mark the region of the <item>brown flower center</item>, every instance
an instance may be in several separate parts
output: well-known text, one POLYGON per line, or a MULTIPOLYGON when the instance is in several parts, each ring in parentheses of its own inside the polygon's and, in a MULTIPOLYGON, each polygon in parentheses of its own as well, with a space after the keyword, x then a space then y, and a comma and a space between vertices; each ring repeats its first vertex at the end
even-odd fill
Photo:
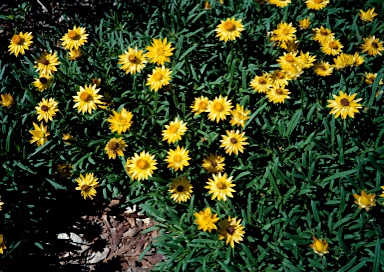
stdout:
POLYGON ((184 187, 182 185, 178 185, 180 186, 177 186, 176 190, 179 192, 183 192, 184 191, 184 187))
POLYGON ((277 72, 276 74, 276 78, 280 79, 284 79, 285 78, 285 74, 281 72, 277 72))
POLYGON ((338 44, 336 42, 332 41, 330 42, 329 43, 329 47, 332 49, 338 49, 338 44))
POLYGON ((228 21, 223 24, 224 29, 228 31, 232 31, 236 30, 236 26, 230 21, 228 21))
POLYGON ((80 100, 86 102, 90 101, 92 97, 89 93, 85 92, 82 92, 80 95, 80 100))
POLYGON ((222 103, 215 103, 213 107, 213 108, 215 111, 219 111, 219 112, 223 110, 224 108, 222 103))
POLYGON ((223 190, 221 189, 226 189, 227 186, 225 186, 227 185, 222 182, 218 182, 216 186, 217 186, 218 189, 223 190))
POLYGON ((280 88, 279 88, 275 90, 275 93, 278 95, 282 95, 284 93, 282 89, 280 88))
POLYGON ((149 165, 147 161, 142 159, 140 159, 136 162, 136 166, 141 169, 145 169, 149 167, 149 165))
POLYGON ((153 79, 156 81, 160 81, 163 77, 163 76, 160 72, 156 72, 153 76, 153 79))
POLYGON ((46 58, 42 57, 41 57, 39 61, 39 63, 43 64, 44 65, 48 65, 49 63, 49 62, 46 58))
POLYGON ((232 144, 236 144, 238 142, 236 138, 232 137, 231 139, 230 137, 230 141, 232 144))
POLYGON ((48 112, 49 108, 48 106, 44 105, 42 105, 41 108, 42 111, 48 112))
POLYGON ((228 234, 233 235, 234 231, 235 231, 235 227, 231 225, 227 227, 226 230, 228 234))
POLYGON ((340 100, 340 104, 343 106, 349 106, 350 103, 348 99, 346 98, 344 98, 340 100))
POLYGON ((21 45, 23 42, 23 38, 22 40, 21 36, 17 35, 14 35, 11 40, 14 44, 15 44, 21 45))
POLYGON ((378 43, 374 41, 373 43, 372 41, 372 47, 377 48, 378 48, 378 43))
POLYGON ((319 66, 319 69, 323 71, 326 71, 326 67, 324 65, 320 65, 322 66, 319 66))
POLYGON ((118 142, 116 141, 111 141, 113 142, 109 142, 108 145, 108 149, 114 151, 115 151, 120 148, 120 146, 118 142))
POLYGON ((217 167, 217 162, 214 160, 213 160, 210 162, 212 167, 217 167))
POLYGON ((45 77, 41 77, 39 80, 42 84, 46 84, 48 81, 49 80, 45 77))
POLYGON ((259 84, 266 84, 266 80, 263 78, 259 78, 258 80, 259 84))
POLYGON ((294 61, 294 57, 291 55, 287 55, 285 58, 286 61, 289 62, 293 62, 294 61))
POLYGON ((68 33, 68 38, 73 39, 71 40, 76 40, 78 37, 78 35, 76 31, 72 30, 71 29, 68 33))
POLYGON ((128 62, 135 63, 136 63, 137 59, 138 58, 134 55, 129 55, 128 60, 130 61, 128 62))
POLYGON ((178 129, 178 127, 174 125, 171 125, 168 129, 169 132, 173 134, 177 133, 178 129))
POLYGON ((312 0, 313 2, 319 4, 317 3, 322 3, 324 1, 322 0, 312 0))
POLYGON ((81 189, 82 191, 86 191, 89 187, 90 186, 83 184, 85 185, 82 185, 81 189))
POLYGON ((321 31, 320 29, 320 34, 323 36, 328 36, 329 34, 329 33, 326 29, 322 29, 321 31))

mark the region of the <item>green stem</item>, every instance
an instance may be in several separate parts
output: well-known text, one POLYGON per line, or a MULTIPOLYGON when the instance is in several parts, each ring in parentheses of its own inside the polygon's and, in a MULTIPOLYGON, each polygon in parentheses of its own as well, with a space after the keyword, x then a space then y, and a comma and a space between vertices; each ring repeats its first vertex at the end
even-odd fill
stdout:
POLYGON ((301 100, 301 110, 304 117, 304 95, 302 86, 299 80, 296 80, 298 86, 300 90, 301 100))

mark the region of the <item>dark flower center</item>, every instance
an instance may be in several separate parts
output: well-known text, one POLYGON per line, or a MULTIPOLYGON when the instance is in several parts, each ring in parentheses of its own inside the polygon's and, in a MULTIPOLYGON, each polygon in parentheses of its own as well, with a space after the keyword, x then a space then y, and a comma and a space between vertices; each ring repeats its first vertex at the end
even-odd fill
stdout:
POLYGON ((231 139, 230 137, 230 141, 232 144, 236 144, 238 142, 237 139, 232 137, 231 139))
POLYGON ((228 234, 233 235, 234 231, 235 231, 235 227, 231 225, 226 228, 227 233, 230 233, 228 234))
POLYGON ((129 55, 128 60, 132 63, 136 63, 137 57, 134 55, 129 55))
POLYGON ((377 48, 378 48, 378 46, 377 42, 372 42, 372 47, 377 48))
POLYGON ((179 192, 183 192, 184 191, 184 187, 181 185, 180 185, 175 189, 179 192))
POLYGON ((16 35, 14 35, 11 40, 12 40, 12 42, 19 45, 22 44, 23 40, 21 37, 22 36, 16 35))
POLYGON ((283 90, 279 88, 278 89, 277 88, 275 92, 277 95, 281 95, 285 92, 281 91, 283 90))
POLYGON ((349 106, 350 102, 349 103, 348 99, 344 98, 340 100, 340 104, 343 106, 349 106))
POLYGON ((43 84, 44 84, 48 82, 48 79, 44 77, 42 77, 38 80, 43 84))
POLYGON ((113 151, 114 151, 120 148, 120 146, 118 142, 114 141, 113 141, 109 143, 108 144, 108 148, 113 151))
POLYGON ((68 38, 73 39, 71 40, 76 40, 78 35, 77 36, 77 32, 73 30, 70 30, 68 33, 68 38))
POLYGON ((319 68, 320 70, 325 71, 326 71, 326 70, 325 66, 321 65, 319 68))
POLYGON ((211 160, 211 166, 213 167, 217 167, 217 163, 214 159, 212 162, 211 160))
POLYGON ((49 63, 49 62, 46 58, 42 57, 39 61, 39 63, 43 64, 44 65, 48 65, 49 63))
POLYGON ((41 105, 41 110, 47 112, 49 109, 49 107, 45 105, 43 105, 42 107, 41 105))

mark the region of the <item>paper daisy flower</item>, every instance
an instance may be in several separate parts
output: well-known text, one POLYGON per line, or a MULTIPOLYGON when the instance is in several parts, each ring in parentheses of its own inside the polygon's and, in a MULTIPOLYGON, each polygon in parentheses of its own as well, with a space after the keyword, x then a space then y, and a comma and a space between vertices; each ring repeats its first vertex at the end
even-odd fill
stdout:
POLYGON ((72 176, 71 170, 72 172, 73 168, 71 164, 63 163, 61 163, 57 165, 56 169, 60 177, 65 179, 69 177, 72 176))
POLYGON ((188 156, 189 150, 187 150, 183 147, 176 146, 178 147, 174 150, 170 149, 167 154, 167 156, 165 160, 168 164, 167 168, 171 168, 175 171, 181 170, 182 171, 184 167, 189 165, 189 164, 188 160, 192 159, 188 156))
POLYGON ((316 59, 316 56, 311 56, 310 57, 309 52, 305 53, 302 52, 304 51, 300 51, 300 55, 301 56, 297 57, 298 62, 297 66, 301 68, 302 69, 307 69, 313 66, 316 59))
POLYGON ((12 37, 9 47, 10 54, 14 54, 17 57, 20 52, 23 56, 25 54, 25 50, 28 50, 30 45, 33 43, 32 40, 33 37, 31 33, 27 32, 23 33, 24 32, 20 32, 17 36, 17 34, 12 37))
POLYGON ((81 27, 77 27, 75 26, 72 30, 68 30, 68 32, 59 40, 63 41, 61 45, 66 49, 72 50, 73 49, 77 50, 83 45, 87 42, 87 36, 90 34, 86 34, 86 29, 81 27))
POLYGON ((101 89, 96 89, 96 85, 89 84, 89 86, 85 85, 85 87, 80 86, 80 90, 81 91, 77 92, 77 96, 73 96, 75 104, 72 108, 78 108, 78 113, 86 114, 85 113, 85 112, 92 113, 92 110, 96 110, 98 105, 99 104, 103 104, 103 103, 100 99, 104 98, 103 97, 103 96, 98 94, 99 90, 101 89))
POLYGON ((249 115, 251 111, 249 110, 245 111, 243 106, 238 105, 240 104, 236 104, 236 109, 230 111, 231 117, 232 115, 230 122, 232 126, 236 126, 235 125, 239 126, 244 127, 245 123, 245 121, 249 119, 250 117, 249 115))
POLYGON ((110 124, 109 129, 110 127, 111 132, 115 132, 120 133, 118 134, 124 133, 128 130, 129 130, 133 122, 132 121, 133 116, 131 112, 126 110, 125 108, 122 108, 119 113, 114 110, 112 110, 113 115, 110 115, 108 119, 107 120, 110 124))
POLYGON ((354 100, 357 94, 349 95, 340 91, 339 96, 333 94, 333 96, 335 100, 327 100, 330 104, 326 106, 332 109, 329 114, 335 114, 335 118, 341 116, 342 119, 346 119, 347 115, 354 119, 354 114, 359 112, 358 108, 361 108, 361 104, 356 103, 363 99, 361 98, 354 100))
POLYGON ((224 171, 224 168, 225 164, 223 163, 225 159, 224 157, 216 154, 211 154, 204 158, 203 161, 202 167, 209 173, 216 173, 224 171))
POLYGON ((210 232, 215 229, 217 229, 216 223, 219 219, 218 217, 217 219, 217 214, 212 214, 211 209, 208 207, 204 209, 204 211, 195 212, 194 215, 196 219, 195 222, 198 226, 197 230, 203 230, 205 233, 206 231, 210 232))
POLYGON ((360 19, 364 22, 371 22, 375 19, 373 18, 378 15, 378 14, 374 12, 375 9, 373 8, 371 9, 366 10, 368 11, 359 10, 360 12, 359 17, 360 15, 360 19))
POLYGON ((299 20, 299 27, 301 30, 305 30, 309 28, 310 24, 311 24, 310 19, 308 16, 307 18, 305 18, 301 20, 299 20))
POLYGON ((234 17, 230 18, 232 19, 228 18, 224 21, 225 20, 221 20, 221 23, 217 26, 215 30, 217 34, 216 37, 219 37, 219 40, 222 41, 226 42, 229 40, 233 41, 241 36, 241 32, 244 30, 243 25, 241 22, 242 21, 241 19, 237 20, 236 21, 234 17))
POLYGON ((126 74, 130 73, 133 74, 140 73, 143 68, 145 68, 147 61, 146 57, 143 50, 137 50, 137 46, 135 49, 128 47, 128 53, 126 50, 124 54, 120 55, 119 56, 119 60, 118 64, 122 64, 123 65, 119 68, 126 72, 126 74))
POLYGON ((194 116, 206 111, 208 106, 209 100, 207 97, 201 96, 202 97, 195 98, 194 103, 190 108, 192 108, 192 112, 194 112, 194 116))
POLYGON ((173 181, 170 185, 170 189, 168 190, 172 195, 171 194, 171 199, 178 203, 183 202, 187 202, 187 200, 191 198, 192 189, 193 187, 188 179, 184 176, 174 179, 173 181))
POLYGON ((142 151, 139 156, 136 152, 133 157, 127 160, 125 167, 128 172, 129 176, 134 180, 148 180, 149 177, 152 177, 153 171, 157 169, 158 168, 154 165, 157 165, 157 161, 155 159, 155 155, 152 155, 148 152, 142 151))
MULTIPOLYGON (((363 79, 368 85, 372 85, 374 82, 377 76, 377 73, 369 73, 365 72, 366 77, 363 77, 363 79)), ((379 85, 383 85, 384 83, 382 79, 380 79, 379 84, 379 85)))
POLYGON ((227 197, 233 197, 232 191, 233 192, 237 192, 231 187, 235 187, 235 185, 236 184, 232 183, 233 176, 228 177, 226 173, 223 174, 219 173, 217 175, 213 174, 212 175, 212 179, 208 178, 207 186, 203 188, 209 189, 208 194, 212 194, 211 200, 217 199, 219 202, 222 198, 224 202, 225 200, 226 202, 227 197))
POLYGON ((36 142, 37 146, 39 146, 43 145, 48 141, 47 138, 50 134, 47 130, 47 126, 43 126, 43 124, 41 121, 40 126, 33 122, 33 127, 34 125, 35 130, 30 130, 28 131, 32 134, 32 138, 30 141, 31 144, 36 142))
POLYGON ((104 149, 105 150, 107 154, 109 159, 116 159, 116 156, 124 156, 123 150, 124 151, 125 151, 125 147, 127 147, 127 145, 125 141, 124 141, 121 136, 120 138, 113 138, 109 140, 104 149))
POLYGON ((3 234, 0 234, 0 254, 4 254, 4 249, 8 249, 7 248, 5 244, 6 241, 3 239, 3 234))
POLYGON ((168 144, 173 143, 174 143, 179 140, 181 140, 182 137, 187 130, 187 126, 185 125, 188 123, 185 123, 177 118, 175 118, 175 120, 169 123, 171 124, 165 126, 166 129, 162 131, 163 141, 165 141, 166 140, 168 144))
POLYGON ((376 194, 367 194, 363 189, 361 192, 361 195, 355 194, 353 194, 354 198, 356 199, 354 203, 358 205, 359 205, 359 209, 364 209, 368 212, 369 211, 371 207, 376 206, 375 199, 376 194))
POLYGON ((381 56, 381 51, 383 51, 384 50, 383 43, 382 41, 379 41, 379 38, 375 38, 375 36, 372 36, 368 38, 364 38, 364 45, 363 43, 360 47, 360 50, 361 48, 363 53, 366 52, 367 52, 368 55, 374 56, 379 55, 381 56))
POLYGON ((330 39, 321 43, 321 51, 328 55, 333 55, 333 56, 337 55, 342 52, 342 48, 344 47, 340 42, 339 40, 335 39, 330 39))
POLYGON ((98 178, 94 177, 94 174, 92 173, 86 173, 85 178, 81 173, 80 176, 76 181, 78 183, 78 187, 76 187, 76 190, 80 190, 81 192, 81 197, 82 195, 85 200, 88 196, 91 200, 96 194, 96 190, 95 188, 99 187, 99 183, 97 182, 98 178))
POLYGON ((356 51, 354 55, 353 54, 353 59, 354 61, 353 66, 359 66, 364 63, 365 59, 364 61, 364 56, 359 55, 358 51, 357 53, 356 51))
POLYGON ((157 65, 161 65, 163 66, 165 62, 170 62, 170 61, 169 57, 173 55, 172 51, 176 48, 172 48, 172 44, 171 42, 167 43, 167 38, 162 39, 153 39, 151 46, 147 46, 146 48, 149 52, 145 56, 150 59, 150 63, 154 63, 157 65))
POLYGON ((268 73, 263 73, 263 75, 259 76, 255 76, 251 82, 250 81, 250 86, 256 91, 260 93, 266 93, 272 86, 272 80, 270 77, 268 73))
POLYGON ((68 59, 71 60, 76 60, 82 57, 82 52, 79 48, 78 50, 74 49, 72 50, 70 50, 68 54, 68 59))
POLYGON ((320 76, 328 76, 332 74, 333 72, 333 67, 327 62, 322 61, 320 62, 315 64, 313 69, 316 74, 320 76))
POLYGON ((269 5, 270 4, 273 4, 277 6, 278 7, 282 7, 280 8, 286 7, 290 2, 291 4, 291 0, 268 0, 269 5))
POLYGON ((56 112, 58 111, 57 107, 58 103, 53 98, 49 98, 47 101, 45 98, 42 98, 42 100, 38 105, 36 108, 36 112, 38 121, 42 121, 44 119, 45 123, 46 122, 54 120, 51 118, 54 116, 56 116, 56 112))
POLYGON ((226 241, 226 245, 229 244, 233 249, 234 247, 234 242, 239 243, 243 240, 243 236, 245 232, 244 230, 244 226, 241 225, 241 219, 237 220, 236 222, 236 217, 232 218, 229 215, 228 218, 220 221, 220 226, 218 231, 219 235, 218 239, 220 240, 225 239, 226 241))
POLYGON ((60 63, 57 56, 56 57, 56 52, 52 53, 53 52, 49 53, 45 50, 43 54, 35 61, 38 64, 33 67, 38 69, 35 70, 41 75, 39 76, 50 76, 57 70, 56 65, 57 67, 60 63))
MULTIPOLYGON (((277 47, 278 46, 283 49, 284 49, 289 52, 296 52, 298 49, 298 44, 299 44, 297 40, 291 40, 293 41, 279 42, 277 43, 277 47)), ((272 41, 272 38, 271 39, 272 41)))
POLYGON ((226 131, 227 135, 222 135, 222 140, 219 141, 223 144, 219 146, 224 148, 226 153, 230 155, 233 153, 238 156, 238 152, 239 152, 243 153, 244 147, 244 145, 248 145, 247 141, 246 143, 247 138, 244 138, 244 136, 245 132, 240 133, 238 130, 234 131, 235 130, 227 131, 229 130, 226 131))
POLYGON ((34 88, 35 86, 38 90, 38 91, 42 92, 47 89, 52 85, 53 81, 52 76, 42 75, 41 74, 39 78, 35 78, 35 81, 33 82, 34 88))
POLYGON ((286 22, 282 22, 277 25, 277 29, 273 30, 274 37, 274 41, 275 40, 282 42, 292 41, 296 39, 296 37, 294 33, 296 32, 296 30, 292 25, 292 23, 287 24, 286 22))
POLYGON ((284 86, 288 85, 288 81, 292 79, 290 78, 289 74, 285 71, 281 70, 277 70, 275 71, 269 75, 272 81, 272 85, 271 86, 266 92, 267 94, 271 89, 272 88, 278 86, 284 86))
POLYGON ((276 85, 272 87, 266 94, 269 100, 269 102, 273 102, 274 104, 281 103, 285 103, 285 99, 289 99, 290 98, 289 95, 290 93, 288 89, 284 89, 286 88, 283 86, 278 86, 276 85))
POLYGON ((309 0, 305 1, 306 4, 308 9, 320 10, 324 8, 329 4, 329 0, 309 0))
POLYGON ((294 66, 297 64, 298 64, 298 60, 296 56, 297 53, 296 52, 286 53, 284 51, 283 56, 280 56, 277 61, 280 65, 283 70, 288 71, 294 66))
POLYGON ((313 236, 312 238, 313 240, 313 244, 310 244, 309 247, 311 247, 315 253, 321 256, 322 256, 329 253, 328 248, 328 244, 326 240, 317 239, 317 238, 313 236))
POLYGON ((341 53, 335 58, 333 58, 334 62, 333 68, 337 70, 340 70, 350 66, 354 65, 355 61, 355 59, 353 55, 345 54, 346 53, 341 53))
POLYGON ((156 68, 152 70, 152 74, 148 75, 147 84, 145 85, 150 85, 150 89, 156 92, 163 87, 169 84, 169 83, 171 79, 171 75, 172 71, 163 66, 161 67, 156 67, 156 68))
POLYGON ((330 29, 324 28, 322 25, 319 30, 319 28, 317 28, 313 29, 314 35, 312 38, 314 40, 320 43, 322 43, 328 40, 333 39, 334 39, 334 33, 332 33, 330 29))
POLYGON ((8 93, 4 94, 1 94, 0 106, 1 104, 3 108, 4 107, 10 108, 13 104, 13 100, 14 102, 12 95, 8 93))
POLYGON ((219 97, 215 97, 214 101, 209 101, 206 112, 208 112, 208 119, 212 121, 216 121, 217 123, 221 120, 225 120, 226 119, 226 115, 230 115, 230 111, 233 107, 231 103, 231 100, 227 100, 227 97, 223 97, 220 95, 219 97))

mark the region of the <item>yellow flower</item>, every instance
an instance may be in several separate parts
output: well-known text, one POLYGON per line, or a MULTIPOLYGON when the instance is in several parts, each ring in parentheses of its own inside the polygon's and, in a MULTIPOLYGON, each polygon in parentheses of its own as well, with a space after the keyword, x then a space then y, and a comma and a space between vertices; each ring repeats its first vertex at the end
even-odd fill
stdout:
POLYGON ((201 228, 204 232, 208 231, 209 232, 214 229, 217 229, 216 223, 219 219, 218 217, 217 219, 217 214, 213 214, 211 213, 211 209, 208 207, 204 209, 204 211, 195 212, 194 215, 196 218, 195 222, 198 226, 198 228, 196 229, 201 230, 201 228))
POLYGON ((224 135, 222 135, 222 140, 219 141, 222 143, 219 147, 224 147, 226 153, 230 155, 233 153, 238 156, 238 152, 244 153, 243 152, 244 148, 243 146, 248 144, 248 143, 244 141, 248 139, 244 137, 245 132, 240 133, 237 129, 236 132, 233 130, 230 131, 226 130, 226 132, 228 136, 224 135))
POLYGON ((376 194, 367 194, 363 189, 361 192, 361 195, 355 194, 353 194, 354 198, 356 199, 354 203, 358 205, 359 205, 359 209, 364 209, 368 212, 369 211, 371 207, 376 206, 375 199, 376 194))
MULTIPOLYGON (((280 42, 276 44, 281 48, 282 48, 288 51, 289 52, 296 52, 298 48, 298 41, 296 40, 291 40, 293 41, 280 42)), ((274 37, 276 37, 275 35, 274 37)))
POLYGON ((209 9, 211 9, 211 6, 209 1, 206 1, 204 5, 204 8, 208 10, 209 9))
POLYGON ((70 53, 69 51, 68 56, 69 60, 76 60, 82 57, 82 52, 79 48, 78 50, 74 49, 76 50, 70 50, 70 53))
POLYGON ((77 96, 73 96, 74 100, 77 103, 72 107, 74 108, 78 108, 78 112, 83 114, 87 111, 90 115, 92 111, 97 109, 97 104, 103 104, 103 102, 99 100, 103 98, 103 96, 98 94, 99 90, 101 89, 96 89, 96 85, 89 84, 89 86, 85 85, 85 87, 84 88, 80 86, 80 90, 81 91, 77 92, 77 96))
POLYGON ((170 62, 170 61, 169 57, 173 55, 172 51, 176 48, 172 48, 172 44, 171 42, 167 43, 167 38, 162 39, 164 40, 158 39, 153 39, 152 43, 150 44, 153 46, 148 46, 145 48, 149 51, 146 55, 146 57, 150 59, 150 63, 154 63, 157 65, 161 65, 163 66, 165 62, 170 62))
POLYGON ((123 65, 119 68, 126 72, 126 74, 130 73, 132 74, 136 74, 136 72, 140 73, 143 68, 145 68, 147 61, 143 50, 139 50, 138 51, 136 46, 135 49, 128 47, 128 53, 126 50, 124 54, 120 55, 119 56, 119 60, 118 64, 122 64, 123 65))
POLYGON ((148 180, 149 177, 152 177, 153 171, 157 169, 158 168, 154 165, 157 165, 157 161, 154 159, 156 155, 152 155, 148 152, 142 151, 139 156, 136 152, 132 158, 128 159, 125 166, 128 173, 133 180, 137 179, 138 181, 143 180, 148 180))
POLYGON ((44 52, 35 62, 38 64, 33 67, 38 69, 36 70, 40 75, 41 76, 50 76, 57 70, 56 66, 60 64, 56 55, 56 52, 52 53, 48 53, 45 49, 44 52))
POLYGON ((270 74, 271 81, 272 79, 272 84, 268 90, 267 89, 266 93, 270 91, 271 88, 278 86, 285 86, 287 85, 289 80, 291 80, 290 76, 289 75, 286 71, 281 70, 277 70, 270 74))
POLYGON ((53 98, 49 98, 47 101, 45 98, 42 98, 42 100, 38 105, 36 108, 36 114, 38 114, 38 118, 37 116, 38 121, 42 121, 44 118, 45 122, 51 121, 53 120, 52 117, 55 116, 56 116, 56 112, 58 111, 57 107, 58 103, 53 98))
POLYGON ((173 181, 170 185, 170 189, 168 191, 172 194, 171 197, 174 201, 178 203, 182 202, 186 202, 187 200, 191 198, 192 189, 193 187, 190 182, 186 177, 182 176, 175 179, 173 181))
POLYGON ((332 55, 334 56, 339 54, 339 53, 343 51, 341 50, 344 46, 341 44, 339 40, 335 39, 330 39, 321 43, 321 51, 328 55, 332 55))
POLYGON ((244 30, 243 26, 241 22, 242 21, 241 19, 237 20, 236 21, 234 17, 230 18, 232 19, 228 18, 224 21, 225 20, 220 20, 221 22, 216 28, 216 33, 217 33, 216 37, 219 37, 219 41, 223 41, 226 42, 229 40, 233 41, 237 38, 241 36, 241 32, 244 30))
POLYGON ((316 74, 320 76, 328 76, 332 74, 333 72, 333 67, 327 62, 322 61, 320 62, 315 64, 313 69, 316 74))
POLYGON ((173 143, 174 143, 179 140, 181 140, 182 137, 187 130, 186 123, 184 123, 181 119, 179 122, 178 118, 175 118, 175 121, 170 122, 170 124, 165 126, 166 129, 162 131, 163 141, 167 140, 168 144, 173 143))
POLYGON ((315 254, 316 253, 321 256, 322 256, 329 253, 328 248, 328 244, 325 239, 323 240, 319 239, 315 239, 317 238, 313 236, 313 244, 308 245, 314 250, 315 254))
POLYGON ((226 173, 225 172, 223 176, 221 173, 216 174, 218 175, 212 174, 212 179, 208 178, 207 186, 203 188, 209 189, 208 194, 212 194, 211 200, 217 199, 219 202, 222 198, 224 202, 225 200, 226 202, 227 197, 233 197, 232 191, 233 192, 237 192, 231 187, 235 187, 235 185, 232 181, 233 176, 227 177, 226 173))
POLYGON ((20 32, 17 36, 17 34, 12 37, 9 47, 10 54, 14 54, 17 57, 20 52, 23 56, 25 54, 25 50, 29 50, 29 46, 34 42, 31 41, 33 37, 31 33, 29 32, 24 32, 26 33, 20 32))
POLYGON ((206 111, 209 101, 210 100, 206 97, 202 96, 198 98, 195 98, 194 104, 191 106, 189 107, 192 108, 192 112, 194 112, 194 116, 206 111))
POLYGON ((373 7, 372 9, 368 9, 367 11, 360 10, 359 9, 360 13, 359 15, 361 20, 365 22, 371 22, 375 19, 373 18, 378 15, 378 14, 373 11, 375 10, 373 7))
POLYGON ((10 107, 12 106, 13 102, 13 98, 11 94, 7 93, 4 95, 5 94, 1 94, 1 98, 0 103, 2 106, 3 107, 11 108, 10 107))
POLYGON ((368 38, 364 38, 364 45, 363 43, 360 47, 360 50, 361 48, 363 53, 366 52, 367 52, 368 55, 370 55, 374 56, 379 55, 381 56, 381 51, 383 51, 384 50, 383 43, 382 41, 379 41, 379 38, 375 38, 375 36, 372 36, 368 38))
POLYGON ((358 66, 364 63, 364 56, 359 55, 358 51, 357 53, 356 51, 355 54, 353 56, 354 64, 352 65, 357 66, 358 66))
POLYGON ((63 163, 59 163, 56 168, 58 173, 61 178, 66 178, 72 176, 71 170, 72 172, 73 168, 71 164, 63 163))
MULTIPOLYGON (((365 72, 366 76, 364 77, 363 78, 368 85, 372 85, 374 82, 377 76, 377 73, 369 73, 365 72)), ((384 83, 382 79, 380 79, 379 84, 379 85, 383 85, 384 83)))
POLYGON ((334 63, 333 67, 338 70, 346 68, 346 67, 354 65, 355 61, 355 60, 354 56, 349 54, 341 53, 341 54, 336 57, 338 58, 334 58, 334 63))
POLYGON ((312 63, 316 60, 316 56, 311 56, 310 57, 309 52, 305 53, 302 52, 304 51, 300 51, 300 57, 296 58, 298 59, 298 62, 297 66, 302 69, 307 69, 313 66, 314 64, 312 63))
POLYGON ((245 232, 244 230, 244 226, 241 225, 241 219, 240 219, 236 222, 236 217, 232 218, 229 215, 228 218, 220 221, 220 226, 218 231, 219 235, 218 239, 220 240, 225 239, 226 241, 226 245, 229 244, 233 249, 234 247, 234 242, 239 243, 243 240, 243 236, 245 232))
POLYGON ((225 158, 219 155, 215 154, 211 154, 204 158, 203 161, 202 167, 209 173, 213 173, 220 172, 224 171, 224 168, 225 164, 223 163, 225 159, 225 158))
POLYGON ((273 104, 280 103, 284 103, 285 101, 285 99, 289 99, 290 98, 289 95, 290 94, 289 90, 282 86, 275 85, 267 92, 266 96, 268 97, 269 101, 275 103, 273 104))
POLYGON ((244 127, 245 123, 245 121, 249 119, 250 117, 249 115, 251 111, 249 110, 245 111, 243 106, 238 105, 240 104, 236 104, 236 108, 235 110, 231 110, 230 112, 232 116, 230 122, 232 126, 236 125, 239 126, 244 127))
POLYGON ((282 7, 280 8, 286 7, 290 2, 291 4, 291 0, 268 0, 268 3, 276 5, 278 7, 282 7))
POLYGON ((254 90, 260 93, 266 93, 272 86, 272 80, 269 75, 268 73, 263 73, 263 75, 259 76, 255 76, 251 82, 250 85, 254 90))
POLYGON ((311 24, 310 19, 308 16, 307 18, 305 18, 301 20, 299 20, 299 25, 300 29, 305 30, 309 28, 310 24, 311 24))
POLYGON ((317 28, 313 29, 314 35, 312 38, 314 40, 319 42, 320 43, 324 42, 331 39, 334 39, 334 33, 332 33, 330 29, 324 28, 322 25, 319 30, 319 28, 317 28))
POLYGON ((98 178, 94 177, 94 174, 92 173, 86 173, 85 178, 81 173, 80 176, 76 181, 78 183, 78 187, 76 187, 76 190, 81 190, 81 197, 82 195, 85 200, 88 197, 92 199, 96 195, 96 191, 95 188, 99 187, 99 183, 97 182, 98 178))
POLYGON ((47 130, 47 126, 43 126, 43 125, 42 121, 40 124, 40 128, 36 123, 33 122, 33 127, 34 125, 35 130, 29 130, 29 131, 32 135, 32 140, 30 140, 30 142, 31 144, 35 142, 36 142, 37 146, 39 146, 44 145, 47 140, 47 138, 50 134, 47 130))
POLYGON ((305 1, 306 4, 308 9, 320 10, 324 8, 329 4, 329 0, 309 0, 305 1))
POLYGON ((214 101, 209 101, 206 111, 207 113, 208 111, 208 119, 212 121, 216 120, 217 124, 220 120, 224 120, 226 119, 226 115, 230 115, 230 111, 232 108, 231 100, 227 100, 227 97, 223 97, 220 95, 219 97, 215 97, 214 101))
POLYGON ((120 112, 118 113, 114 110, 112 110, 113 115, 110 115, 108 119, 106 120, 110 123, 110 127, 111 132, 115 132, 120 133, 118 134, 124 133, 128 130, 129 130, 133 122, 131 121, 133 116, 131 112, 126 110, 125 108, 122 108, 120 112))
POLYGON ((296 56, 297 53, 296 52, 286 53, 284 51, 283 56, 280 56, 277 61, 280 65, 283 70, 288 71, 294 66, 298 63, 298 60, 296 56))
POLYGON ((188 160, 192 159, 188 156, 189 151, 185 149, 183 148, 185 147, 180 148, 179 146, 174 150, 170 149, 167 154, 168 154, 165 160, 168 164, 167 168, 172 168, 174 171, 183 170, 184 166, 188 166, 189 165, 188 160))
POLYGON ((104 150, 105 150, 107 154, 109 159, 116 159, 116 156, 124 156, 123 150, 124 152, 127 145, 126 143, 121 137, 119 138, 114 138, 110 139, 108 143, 106 145, 104 150))
POLYGON ((156 92, 161 88, 164 86, 168 85, 171 79, 171 73, 172 71, 163 66, 161 67, 156 67, 156 68, 152 70, 152 74, 148 75, 147 84, 145 85, 150 85, 150 89, 156 92))
POLYGON ((61 45, 66 49, 73 50, 71 49, 79 50, 79 47, 83 45, 87 42, 87 36, 90 34, 86 34, 86 29, 81 27, 78 27, 78 29, 75 25, 72 31, 68 29, 68 33, 67 33, 59 40, 63 41, 61 45))
POLYGON ((69 133, 63 133, 62 140, 64 140, 64 143, 67 145, 71 145, 71 143, 66 141, 71 139, 75 140, 75 138, 69 133))
POLYGON ((277 25, 277 29, 273 30, 274 37, 274 41, 275 40, 283 42, 292 41, 296 39, 295 33, 297 29, 292 26, 292 23, 287 24, 286 22, 282 22, 277 25))
POLYGON ((42 92, 47 89, 52 85, 53 79, 52 81, 52 76, 40 75, 39 78, 35 78, 35 82, 34 80, 33 84, 38 90, 38 91, 42 92))
POLYGON ((327 100, 330 104, 326 106, 332 109, 329 114, 335 114, 335 118, 339 117, 341 115, 341 119, 346 119, 347 116, 354 118, 354 114, 358 112, 358 108, 361 108, 361 104, 356 103, 363 99, 361 98, 354 100, 355 96, 356 98, 357 93, 356 93, 352 95, 348 95, 340 91, 339 96, 333 94, 333 96, 335 100, 327 100))
POLYGON ((6 241, 4 240, 3 239, 3 234, 0 234, 0 253, 3 254, 4 254, 4 249, 8 248, 5 246, 6 241))

